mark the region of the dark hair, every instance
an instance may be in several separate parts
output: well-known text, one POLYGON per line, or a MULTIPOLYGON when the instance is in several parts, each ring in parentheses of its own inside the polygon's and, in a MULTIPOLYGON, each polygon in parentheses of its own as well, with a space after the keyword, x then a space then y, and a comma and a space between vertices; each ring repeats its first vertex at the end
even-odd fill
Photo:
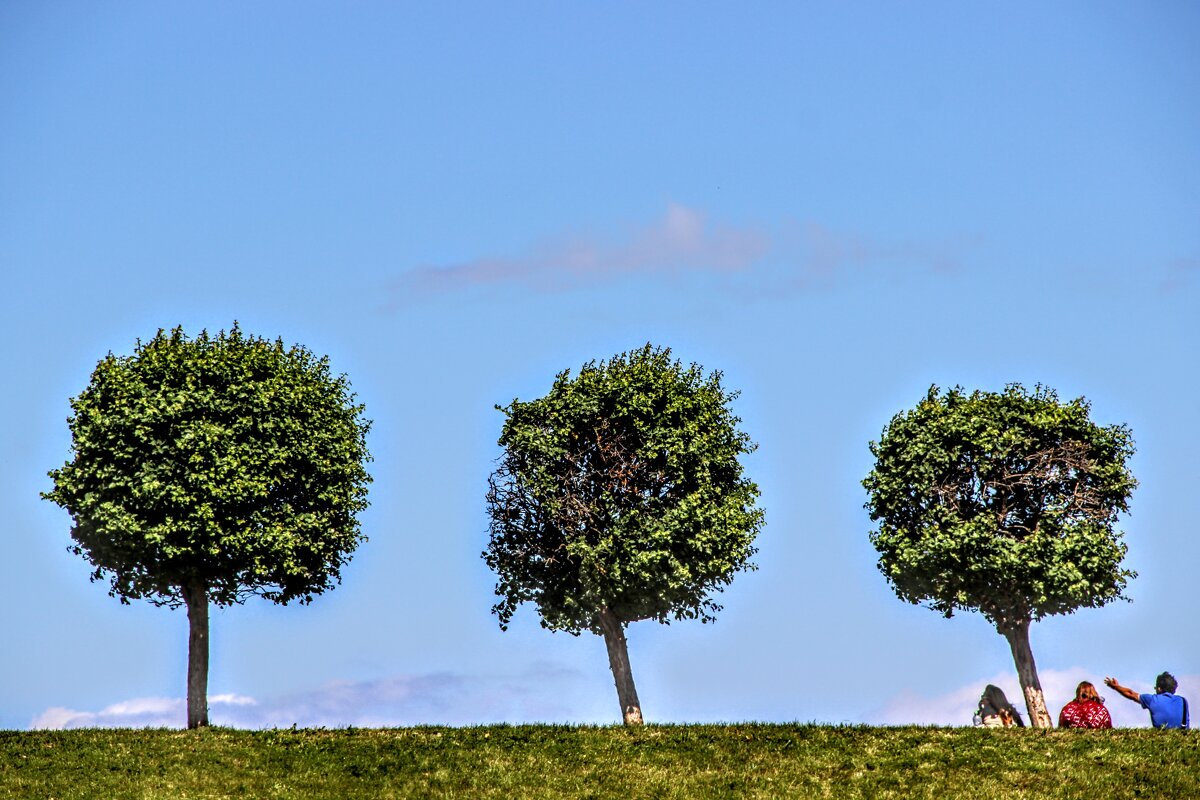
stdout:
POLYGON ((1168 672, 1163 672, 1157 677, 1155 685, 1156 691, 1160 693, 1174 693, 1177 687, 1177 680, 1168 672))
POLYGON ((1002 689, 989 683, 985 688, 981 700, 981 711, 985 705, 990 705, 995 714, 1005 709, 1011 714, 1016 725, 1023 728, 1025 724, 1019 712, 1008 700, 1002 689))

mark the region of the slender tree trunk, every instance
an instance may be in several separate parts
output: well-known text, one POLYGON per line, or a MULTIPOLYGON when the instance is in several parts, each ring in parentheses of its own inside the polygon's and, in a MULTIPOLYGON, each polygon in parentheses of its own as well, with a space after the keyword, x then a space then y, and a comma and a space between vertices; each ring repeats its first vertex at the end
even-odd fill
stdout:
POLYGON ((206 587, 202 584, 190 584, 182 588, 189 618, 189 641, 187 687, 187 727, 193 729, 208 725, 207 691, 209 656, 209 606, 206 587))
POLYGON ((598 615, 599 624, 603 633, 620 705, 624 724, 629 725, 639 725, 643 724, 640 702, 637 695, 628 656, 627 642, 623 630, 623 623, 606 607, 601 609, 598 615))
POLYGON ((1052 719, 1046 708, 1043 691, 1038 677, 1036 665, 1029 641, 1030 622, 1026 620, 1006 627, 1001 632, 1009 642, 1017 671, 1020 684, 1025 698, 1031 726, 1035 728, 1053 728, 1052 719))

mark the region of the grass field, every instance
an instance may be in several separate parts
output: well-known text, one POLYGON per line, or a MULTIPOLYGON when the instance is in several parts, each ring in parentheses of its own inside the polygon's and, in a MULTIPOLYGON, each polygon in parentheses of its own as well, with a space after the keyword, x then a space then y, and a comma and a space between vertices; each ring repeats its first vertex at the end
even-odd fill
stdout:
POLYGON ((644 727, 490 726, 467 728, 434 728, 240 731, 107 730, 0 732, 0 798, 338 798, 682 798, 686 797, 1041 798, 1200 798, 1200 736, 1151 730, 1055 731, 737 724, 644 727))

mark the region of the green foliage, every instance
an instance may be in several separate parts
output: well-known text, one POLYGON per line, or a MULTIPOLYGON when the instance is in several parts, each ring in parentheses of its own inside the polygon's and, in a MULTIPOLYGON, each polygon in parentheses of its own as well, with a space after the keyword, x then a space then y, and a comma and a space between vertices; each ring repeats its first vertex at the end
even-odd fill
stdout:
POLYGON ((637 727, 493 726, 454 729, 437 727, 382 730, 107 730, 0 732, 0 798, 112 799, 259 798, 274 800, 348 800, 415 797, 494 798, 763 798, 800 797, 879 798, 1003 798, 1200 797, 1200 737, 1151 730, 1051 731, 802 725, 739 724, 637 727))
POLYGON ((709 622, 720 607, 709 598, 741 570, 752 569, 753 541, 763 522, 763 512, 754 506, 758 488, 743 476, 739 457, 755 448, 728 407, 737 394, 724 391, 718 371, 705 377, 701 367, 672 361, 669 350, 647 346, 602 363, 586 363, 575 377, 562 371, 545 398, 496 407, 507 416, 499 442, 504 451, 499 467, 491 477, 488 498, 490 541, 483 558, 499 577, 495 593, 503 599, 493 608, 504 628, 520 602, 535 602, 545 627, 555 630, 600 632, 595 619, 598 609, 609 608, 621 622, 697 618, 709 622))
POLYGON ((978 609, 1002 631, 1018 623, 1103 605, 1119 597, 1132 573, 1119 567, 1127 549, 1115 524, 1137 483, 1125 464, 1134 451, 1130 430, 1124 425, 1100 427, 1089 420, 1089 405, 1083 397, 1063 404, 1052 390, 1039 386, 1031 393, 1015 383, 1000 393, 974 392, 968 396, 957 388, 939 395, 935 386, 915 409, 895 415, 871 449, 876 467, 863 482, 870 496, 866 506, 879 526, 870 537, 880 554, 879 567, 902 600, 928 604, 948 617, 960 609, 978 609))
POLYGON ((72 401, 73 460, 50 472, 55 488, 42 496, 65 508, 73 518, 74 551, 94 564, 93 580, 111 579, 110 593, 123 601, 142 597, 158 604, 180 605, 182 585, 204 585, 212 602, 227 606, 255 593, 282 604, 295 599, 305 602, 337 583, 341 567, 363 538, 355 515, 366 507, 368 426, 344 376, 331 377, 326 358, 317 358, 304 348, 244 335, 235 324, 231 332, 188 339, 179 327, 137 345, 133 356, 109 355, 99 362, 86 389, 72 401))

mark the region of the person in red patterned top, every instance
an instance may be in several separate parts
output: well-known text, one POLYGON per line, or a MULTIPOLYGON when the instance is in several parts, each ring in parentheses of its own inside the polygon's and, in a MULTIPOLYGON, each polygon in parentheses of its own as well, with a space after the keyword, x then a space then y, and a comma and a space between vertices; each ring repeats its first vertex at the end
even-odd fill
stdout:
POLYGON ((1092 682, 1083 681, 1077 686, 1075 700, 1063 707, 1059 719, 1059 728, 1083 728, 1106 729, 1113 728, 1111 718, 1102 698, 1098 694, 1092 682))

